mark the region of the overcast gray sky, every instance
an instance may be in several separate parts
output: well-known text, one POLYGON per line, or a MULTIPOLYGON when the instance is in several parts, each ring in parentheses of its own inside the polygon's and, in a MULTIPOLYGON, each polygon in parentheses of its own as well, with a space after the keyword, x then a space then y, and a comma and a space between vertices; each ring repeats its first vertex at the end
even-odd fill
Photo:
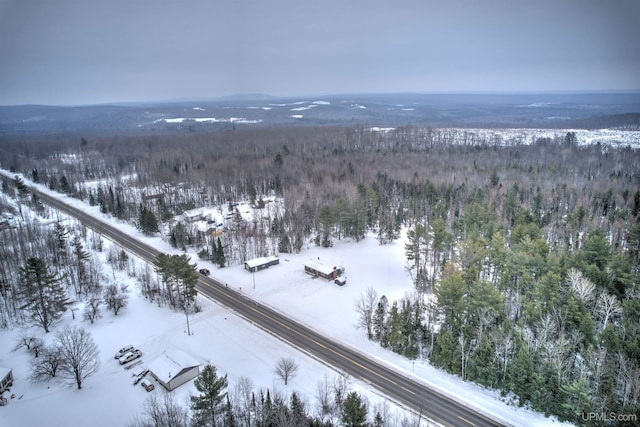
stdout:
POLYGON ((278 96, 334 94, 339 93, 600 90, 640 90, 640 0, 389 0, 280 0, 0 0, 0 105, 31 103, 52 104, 77 104, 219 96, 241 93, 264 93, 278 96))

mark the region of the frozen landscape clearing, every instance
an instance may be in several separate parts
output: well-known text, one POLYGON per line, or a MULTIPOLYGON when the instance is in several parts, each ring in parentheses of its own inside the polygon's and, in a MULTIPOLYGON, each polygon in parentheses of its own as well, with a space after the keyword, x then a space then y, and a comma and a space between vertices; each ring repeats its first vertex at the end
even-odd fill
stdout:
MULTIPOLYGON (((91 333, 100 350, 101 369, 84 382, 82 390, 54 381, 43 383, 29 383, 29 355, 25 350, 11 351, 22 330, 0 331, 0 365, 12 368, 16 379, 10 393, 16 396, 0 410, 0 426, 69 425, 113 426, 125 425, 141 412, 145 399, 150 395, 141 386, 133 386, 132 371, 124 369, 113 357, 118 348, 131 344, 142 350, 145 364, 166 351, 182 350, 202 364, 210 363, 218 369, 219 375, 228 375, 230 393, 241 377, 251 378, 255 391, 268 388, 280 390, 285 396, 295 390, 303 396, 309 408, 314 408, 317 382, 336 379, 340 373, 286 344, 204 297, 197 297, 203 311, 190 317, 191 335, 187 335, 184 314, 149 302, 142 297, 135 280, 124 272, 114 271, 104 261, 104 274, 114 276, 117 283, 129 284, 130 304, 116 316, 107 311, 93 324, 81 320, 80 310, 76 310, 76 320, 69 311, 45 340, 49 342, 63 325, 72 324, 82 326, 91 333), (298 373, 287 386, 273 373, 276 361, 283 356, 292 356, 300 365, 298 373)), ((410 361, 367 340, 364 331, 355 329, 359 316, 354 308, 356 301, 370 286, 392 302, 413 291, 412 281, 405 267, 403 239, 384 246, 379 245, 374 236, 370 236, 358 243, 347 239, 335 242, 333 248, 320 248, 310 243, 299 253, 280 257, 280 264, 253 274, 238 266, 220 269, 209 263, 199 262, 195 253, 189 253, 193 262, 212 271, 212 275, 244 294, 280 310, 292 318, 403 372, 509 425, 518 426, 562 425, 555 420, 525 409, 507 405, 497 393, 466 382, 431 367, 426 360, 410 361), (327 264, 345 266, 348 284, 342 287, 321 279, 314 279, 304 272, 303 263, 313 258, 327 264)), ((98 209, 41 187, 43 191, 94 214, 168 253, 181 254, 159 238, 146 238, 136 229, 99 213, 98 209)), ((349 386, 368 398, 369 414, 385 405, 401 417, 408 414, 398 413, 394 404, 356 379, 348 378, 349 386)), ((196 394, 191 381, 172 392, 177 401, 187 407, 189 394, 196 394)), ((166 391, 154 380, 158 397, 166 391)), ((142 262, 132 261, 138 269, 143 268, 142 262)), ((93 256, 106 257, 106 250, 93 256)), ((34 330, 37 336, 44 335, 41 330, 34 330)))

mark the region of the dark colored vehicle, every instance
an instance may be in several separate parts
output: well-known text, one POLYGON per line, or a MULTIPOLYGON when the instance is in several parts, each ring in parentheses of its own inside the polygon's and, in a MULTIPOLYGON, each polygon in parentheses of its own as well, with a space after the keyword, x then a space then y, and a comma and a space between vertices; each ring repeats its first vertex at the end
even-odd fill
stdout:
POLYGON ((344 286, 346 283, 346 277, 342 276, 337 278, 334 281, 334 283, 340 286, 344 286))
POLYGON ((199 273, 205 276, 209 276, 210 275, 210 271, 207 269, 204 268, 199 270, 199 273))
POLYGON ((144 389, 148 392, 149 392, 155 389, 155 387, 151 382, 147 381, 142 381, 141 384, 144 389))

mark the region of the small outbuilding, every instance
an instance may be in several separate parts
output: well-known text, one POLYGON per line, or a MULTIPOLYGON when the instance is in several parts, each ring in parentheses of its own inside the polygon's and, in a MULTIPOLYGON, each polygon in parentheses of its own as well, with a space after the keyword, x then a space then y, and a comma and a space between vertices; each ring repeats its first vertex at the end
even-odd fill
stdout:
POLYGON ((0 394, 1 394, 6 390, 13 385, 13 380, 14 380, 12 372, 12 369, 3 367, 0 367, 0 394))
POLYGON ((304 263, 305 272, 315 277, 321 277, 327 280, 335 280, 344 273, 344 267, 339 266, 335 266, 331 267, 321 263, 319 261, 311 260, 304 263))
POLYGON ((271 266, 279 264, 279 258, 275 256, 268 257, 262 257, 249 260, 244 263, 245 269, 250 272, 254 272, 265 269, 271 266))
POLYGON ((171 391, 183 384, 198 376, 200 364, 189 355, 179 350, 166 352, 150 362, 148 366, 151 374, 159 383, 169 391, 171 391))

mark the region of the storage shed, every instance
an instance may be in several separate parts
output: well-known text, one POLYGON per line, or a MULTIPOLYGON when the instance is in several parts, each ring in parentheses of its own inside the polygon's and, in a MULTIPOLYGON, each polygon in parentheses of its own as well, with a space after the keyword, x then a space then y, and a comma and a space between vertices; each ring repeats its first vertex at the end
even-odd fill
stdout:
POLYGON ((255 272, 260 270, 265 269, 271 266, 279 264, 279 258, 275 256, 271 256, 269 257, 262 257, 249 260, 244 263, 245 269, 250 272, 255 272))
POLYGON ((328 280, 334 280, 338 277, 344 273, 344 267, 336 266, 331 267, 321 263, 319 261, 311 260, 304 263, 305 272, 315 277, 321 277, 328 280))
POLYGON ((151 374, 159 383, 169 391, 171 391, 183 384, 198 376, 200 364, 189 355, 179 350, 169 352, 165 352, 157 358, 151 361, 148 366, 151 374))
POLYGON ((14 380, 12 372, 12 369, 3 367, 0 367, 0 394, 13 385, 13 380, 14 380))

